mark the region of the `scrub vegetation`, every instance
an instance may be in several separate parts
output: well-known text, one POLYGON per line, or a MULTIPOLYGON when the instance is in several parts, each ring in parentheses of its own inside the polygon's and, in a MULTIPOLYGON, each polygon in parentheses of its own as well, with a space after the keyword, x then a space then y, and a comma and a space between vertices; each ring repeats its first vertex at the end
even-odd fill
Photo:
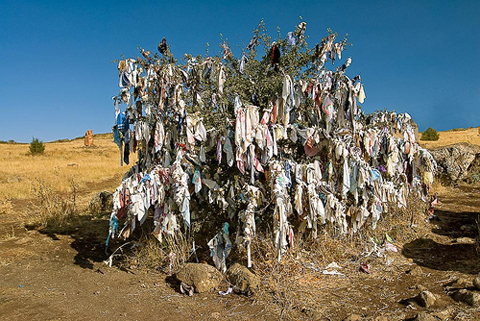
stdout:
POLYGON ((439 138, 437 131, 430 127, 426 129, 426 131, 422 133, 421 138, 421 140, 426 141, 437 141, 439 138))
POLYGON ((29 147, 30 152, 32 155, 43 154, 45 149, 45 146, 42 141, 41 141, 37 138, 32 138, 32 140, 29 147))

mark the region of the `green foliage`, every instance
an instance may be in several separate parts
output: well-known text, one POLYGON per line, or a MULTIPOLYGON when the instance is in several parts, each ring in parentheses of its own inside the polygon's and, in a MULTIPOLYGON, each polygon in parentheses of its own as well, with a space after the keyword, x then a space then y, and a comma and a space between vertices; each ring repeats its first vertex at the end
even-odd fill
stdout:
MULTIPOLYGON (((326 52, 327 42, 333 43, 339 36, 328 28, 328 36, 322 39, 318 39, 313 48, 309 48, 307 41, 309 37, 300 33, 299 27, 293 30, 296 40, 296 45, 290 46, 286 38, 282 38, 279 28, 274 36, 270 36, 262 18, 257 28, 253 29, 253 36, 258 39, 257 45, 251 50, 241 46, 241 55, 247 59, 243 72, 240 71, 240 57, 235 57, 229 47, 228 39, 221 34, 220 54, 208 56, 214 51, 208 42, 205 48, 205 55, 192 56, 186 53, 182 59, 176 60, 169 49, 164 56, 138 47, 142 55, 138 57, 136 61, 144 71, 148 68, 154 68, 156 75, 160 76, 167 75, 172 83, 179 82, 184 84, 184 91, 180 94, 188 113, 200 115, 207 130, 213 128, 224 128, 226 119, 235 119, 234 102, 237 94, 242 102, 268 109, 282 94, 283 80, 287 74, 294 80, 307 82, 326 70, 320 58, 326 52), (279 63, 272 67, 272 48, 274 40, 281 54, 279 63), (219 90, 219 76, 222 70, 225 76, 224 90, 219 90), (180 69, 187 72, 179 73, 180 69)), ((301 119, 308 119, 307 115, 313 113, 313 100, 305 97, 305 102, 297 109, 301 119)), ((151 98, 157 97, 161 87, 149 86, 148 100, 143 103, 154 105, 159 103, 151 98)), ((342 45, 342 50, 350 45, 346 36, 338 42, 342 45)), ((334 75, 334 82, 344 75, 338 72, 334 75)))
POLYGON ((436 141, 439 139, 439 135, 435 129, 434 131, 434 129, 430 127, 422 133, 421 140, 430 141, 436 141))
POLYGON ((476 183, 480 183, 480 173, 479 171, 475 171, 477 172, 474 172, 471 176, 473 182, 476 183))
POLYGON ((17 143, 13 140, 4 141, 6 140, 0 140, 0 144, 14 144, 17 143))
POLYGON ((32 140, 29 146, 30 153, 33 155, 42 154, 44 153, 45 147, 44 143, 37 138, 32 138, 32 140))

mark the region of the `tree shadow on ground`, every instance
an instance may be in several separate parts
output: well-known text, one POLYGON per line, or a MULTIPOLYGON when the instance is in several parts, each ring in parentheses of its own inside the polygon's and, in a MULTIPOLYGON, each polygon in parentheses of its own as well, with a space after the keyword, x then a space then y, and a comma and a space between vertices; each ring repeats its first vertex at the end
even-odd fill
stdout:
POLYGON ((94 269, 94 263, 106 260, 108 256, 105 251, 105 243, 108 233, 109 224, 108 215, 80 215, 60 226, 47 226, 39 229, 38 232, 48 236, 53 240, 59 240, 59 235, 66 235, 71 237, 74 241, 69 245, 77 252, 74 258, 74 264, 78 265, 83 268, 94 269))
POLYGON ((432 231, 437 234, 447 236, 454 238, 466 237, 473 238, 477 237, 478 233, 477 229, 476 222, 480 213, 472 212, 455 212, 435 210, 435 214, 440 220, 433 220, 434 227, 432 231))
POLYGON ((417 265, 441 271, 457 271, 468 274, 476 274, 480 269, 480 262, 476 247, 473 238, 477 237, 476 219, 479 213, 469 212, 462 212, 458 213, 454 212, 435 211, 436 216, 440 219, 432 222, 433 225, 432 232, 439 235, 450 237, 449 242, 445 244, 441 243, 429 238, 420 238, 404 245, 402 253, 405 257, 412 258, 417 265), (469 238, 467 240, 472 242, 455 242, 460 238, 469 238))

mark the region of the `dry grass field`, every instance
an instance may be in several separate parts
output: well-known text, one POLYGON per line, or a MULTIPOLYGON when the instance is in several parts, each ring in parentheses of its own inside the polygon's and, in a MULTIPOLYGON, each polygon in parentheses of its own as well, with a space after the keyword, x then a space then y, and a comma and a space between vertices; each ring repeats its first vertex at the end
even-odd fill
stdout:
MULTIPOLYGON (((29 144, 7 143, 0 144, 0 201, 5 201, 11 199, 30 199, 32 195, 32 188, 40 181, 54 190, 60 192, 70 192, 72 187, 72 181, 77 185, 85 199, 97 192, 104 189, 111 190, 118 185, 124 173, 128 170, 129 166, 120 166, 120 155, 117 147, 113 142, 112 134, 101 134, 94 137, 95 147, 91 148, 84 147, 83 139, 78 139, 67 141, 45 143, 46 147, 44 154, 33 156, 29 154, 29 144)), ((477 127, 464 130, 454 130, 439 132, 440 136, 439 141, 420 141, 421 146, 429 148, 435 148, 459 142, 466 142, 480 146, 480 135, 477 127)), ((135 154, 132 154, 130 165, 136 161, 135 154)))
MULTIPOLYGON (((96 193, 102 190, 112 190, 121 182, 121 178, 130 166, 120 166, 120 152, 113 140, 112 134, 101 134, 94 137, 94 147, 85 147, 83 139, 77 139, 69 141, 55 142, 45 142, 45 151, 43 155, 32 156, 29 152, 29 144, 0 144, 0 202, 8 200, 27 200, 32 198, 32 191, 39 184, 43 184, 56 192, 65 193, 71 192, 73 183, 77 186, 80 197, 78 201, 84 204, 96 193)), ((130 165, 134 164, 136 160, 136 155, 132 153, 130 165)))
POLYGON ((480 146, 480 135, 479 128, 470 128, 466 129, 456 129, 447 131, 439 132, 439 140, 435 141, 424 141, 420 140, 420 145, 423 147, 433 149, 444 146, 450 145, 455 143, 464 142, 480 146))

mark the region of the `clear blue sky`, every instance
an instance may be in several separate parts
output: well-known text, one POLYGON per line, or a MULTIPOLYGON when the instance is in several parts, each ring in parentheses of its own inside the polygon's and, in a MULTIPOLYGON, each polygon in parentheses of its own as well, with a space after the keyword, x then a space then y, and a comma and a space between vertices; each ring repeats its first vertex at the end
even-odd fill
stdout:
POLYGON ((349 41, 354 44, 342 56, 342 62, 348 56, 352 56, 352 64, 346 72, 352 77, 360 72, 367 96, 364 106, 366 112, 384 109, 410 113, 419 125, 421 131, 430 126, 438 130, 480 125, 480 1, 259 1, 111 1, 5 1, 1 2, 0 25, 0 95, 0 139, 28 142, 34 137, 47 141, 81 136, 90 128, 95 133, 109 132, 114 121, 114 108, 111 97, 119 92, 117 67, 111 61, 124 55, 134 57, 138 55, 137 46, 155 51, 159 41, 165 36, 175 56, 180 59, 184 53, 205 54, 205 43, 210 43, 210 53, 219 53, 220 32, 228 39, 232 49, 250 40, 253 28, 264 18, 271 35, 275 37, 277 25, 283 37, 299 23, 301 15, 307 23, 307 33, 311 47, 327 34, 326 29, 330 28, 341 36, 349 33, 349 41))

